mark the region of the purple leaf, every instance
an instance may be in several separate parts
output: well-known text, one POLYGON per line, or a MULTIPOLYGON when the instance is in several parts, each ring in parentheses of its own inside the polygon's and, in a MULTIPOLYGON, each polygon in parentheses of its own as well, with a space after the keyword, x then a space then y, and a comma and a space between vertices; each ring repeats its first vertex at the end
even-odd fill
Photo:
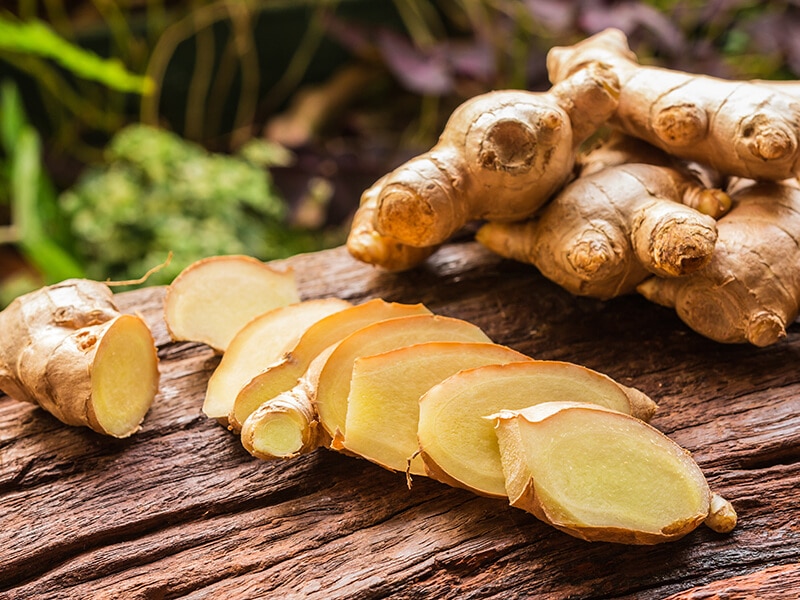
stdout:
POLYGON ((452 91, 454 83, 450 68, 440 47, 434 46, 430 48, 428 52, 424 52, 412 45, 409 40, 389 30, 382 29, 378 31, 377 44, 385 62, 390 70, 406 88, 413 92, 426 95, 443 95, 452 91))

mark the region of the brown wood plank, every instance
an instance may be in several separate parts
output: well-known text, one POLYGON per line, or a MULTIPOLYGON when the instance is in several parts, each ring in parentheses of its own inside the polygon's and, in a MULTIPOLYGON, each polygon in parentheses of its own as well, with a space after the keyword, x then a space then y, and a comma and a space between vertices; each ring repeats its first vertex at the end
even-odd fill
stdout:
POLYGON ((581 542, 553 529, 500 500, 481 498, 420 477, 407 489, 404 476, 324 449, 290 461, 266 463, 250 458, 230 432, 201 414, 205 383, 220 359, 204 345, 171 342, 161 317, 162 287, 118 294, 121 308, 142 314, 153 328, 161 359, 162 389, 140 432, 128 440, 109 440, 88 430, 67 427, 34 407, 0 396, 0 598, 384 598, 675 598, 793 598, 800 578, 800 497, 800 324, 794 323, 785 342, 766 349, 715 344, 689 331, 671 312, 634 296, 603 302, 570 296, 528 267, 499 259, 472 243, 447 245, 424 266, 408 274, 390 275, 351 260, 343 248, 291 258, 303 298, 338 296, 357 302, 374 297, 403 302, 424 302, 436 313, 467 319, 481 326, 493 339, 536 357, 576 361, 644 390, 660 403, 653 423, 693 453, 714 488, 735 503, 741 522, 730 536, 700 528, 682 540, 650 548, 581 542))

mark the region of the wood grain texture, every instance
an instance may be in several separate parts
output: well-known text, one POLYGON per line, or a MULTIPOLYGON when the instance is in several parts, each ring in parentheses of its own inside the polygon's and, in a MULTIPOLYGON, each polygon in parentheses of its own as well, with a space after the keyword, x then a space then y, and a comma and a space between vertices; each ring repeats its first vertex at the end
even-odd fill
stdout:
POLYGON ((161 361, 162 389, 140 432, 128 440, 107 439, 86 429, 68 428, 37 408, 0 396, 0 598, 350 598, 581 598, 672 599, 797 598, 800 572, 800 323, 792 324, 786 342, 764 349, 716 344, 689 331, 670 311, 633 296, 603 302, 571 296, 528 267, 497 258, 473 243, 447 245, 422 267, 406 274, 387 274, 356 262, 342 248, 291 258, 303 298, 337 296, 356 302, 376 297, 399 302, 423 302, 436 313, 471 320, 495 340, 538 358, 569 360, 603 372, 652 396, 660 405, 653 424, 692 452, 714 489, 733 502, 741 521, 729 536, 701 528, 677 542, 647 548, 583 542, 555 530, 500 500, 485 499, 417 476, 409 491, 402 474, 388 472, 370 463, 323 450, 288 461, 263 463, 249 456, 230 432, 201 414, 206 381, 220 360, 204 345, 171 342, 161 316, 163 287, 118 294, 121 309, 142 314, 154 330, 161 361))

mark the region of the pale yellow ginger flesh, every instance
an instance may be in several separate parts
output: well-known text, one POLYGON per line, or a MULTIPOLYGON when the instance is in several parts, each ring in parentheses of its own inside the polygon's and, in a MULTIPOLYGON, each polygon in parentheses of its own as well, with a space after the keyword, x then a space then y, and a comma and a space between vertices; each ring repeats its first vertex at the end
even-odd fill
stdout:
POLYGON ((159 377, 157 352, 150 329, 139 316, 119 313, 114 303, 112 292, 106 284, 87 280, 68 280, 19 297, 0 313, 0 329, 3 333, 3 342, 0 346, 0 390, 16 399, 37 404, 67 425, 86 426, 99 433, 121 438, 130 436, 138 430, 158 391, 159 377))
MULTIPOLYGON (((583 67, 547 92, 508 90, 496 91, 471 98, 453 112, 436 145, 429 151, 412 159, 384 177, 365 193, 361 211, 374 213, 373 226, 376 233, 400 244, 429 250, 446 240, 471 219, 522 219, 533 213, 572 176, 576 148, 615 111, 619 91, 617 79, 604 65, 597 63, 583 67)), ((413 266, 418 257, 394 260, 382 250, 394 251, 380 238, 376 252, 355 252, 358 258, 396 269, 413 266)), ((360 214, 356 220, 361 228, 364 222, 360 214)))
POLYGON ((712 259, 704 268, 684 278, 668 279, 654 277, 643 282, 636 289, 649 300, 675 309, 678 315, 689 327, 706 337, 722 343, 748 343, 760 347, 777 343, 786 337, 786 328, 800 315, 800 249, 797 242, 800 237, 800 191, 795 180, 779 183, 742 181, 731 195, 735 206, 717 223, 718 239, 712 259))
POLYGON ((411 304, 391 303, 378 298, 334 313, 317 321, 306 330, 294 346, 285 356, 282 361, 267 368, 262 372, 254 376, 238 393, 228 416, 229 427, 235 431, 240 431, 247 417, 262 404, 293 388, 317 355, 349 334, 371 323, 391 318, 409 315, 430 314, 429 310, 421 304, 411 304))
POLYGON ((246 417, 242 425, 240 435, 243 447, 254 456, 263 460, 270 460, 291 457, 310 452, 320 447, 328 447, 332 439, 319 424, 318 416, 313 401, 320 372, 328 358, 338 345, 333 343, 314 358, 302 376, 298 379, 293 387, 262 403, 246 417))
MULTIPOLYGON (((378 354, 411 345, 431 341, 490 342, 489 338, 476 326, 466 321, 430 314, 421 314, 378 321, 357 330, 319 354, 293 388, 262 404, 245 420, 242 430, 243 437, 253 439, 266 437, 261 430, 271 427, 278 413, 291 413, 299 429, 296 438, 302 442, 290 454, 307 452, 319 446, 326 446, 343 451, 342 441, 346 430, 347 403, 353 366, 360 357, 378 354)), ((266 456, 263 451, 259 458, 277 458, 281 456, 266 456)), ((252 452, 245 440, 245 448, 252 452)))
POLYGON ((535 265, 544 275, 574 294, 606 299, 635 291, 636 286, 652 274, 668 277, 683 276, 696 271, 711 260, 717 237, 716 220, 687 205, 705 203, 719 204, 725 192, 707 189, 686 172, 664 166, 631 163, 611 166, 577 179, 566 186, 531 220, 511 223, 491 222, 481 227, 476 236, 480 243, 502 256, 535 265))
POLYGON ((540 403, 565 398, 598 405, 649 420, 655 410, 655 404, 642 392, 619 384, 609 377, 581 366, 566 362, 537 360, 499 365, 490 365, 462 371, 431 388, 421 399, 418 431, 419 447, 428 475, 440 481, 490 497, 506 497, 506 489, 498 445, 492 422, 486 417, 502 410, 516 410, 540 403))
POLYGON ((625 33, 616 29, 607 29, 572 46, 553 47, 547 55, 547 68, 551 82, 555 84, 568 78, 583 65, 600 61, 609 67, 618 77, 621 90, 617 109, 610 122, 628 134, 645 140, 674 156, 707 164, 721 173, 756 179, 779 180, 795 177, 800 169, 800 147, 797 124, 800 119, 800 108, 791 87, 767 85, 762 82, 733 81, 640 64, 628 45, 625 33))
POLYGON ((587 540, 639 544, 652 544, 680 539, 705 521, 721 532, 736 523, 731 504, 718 496, 712 511, 712 496, 704 475, 689 453, 656 429, 631 416, 601 407, 567 401, 542 403, 520 411, 501 411, 494 418, 509 500, 512 505, 530 512, 543 521, 573 536, 587 540))
POLYGON ((346 434, 342 443, 344 449, 394 471, 407 472, 412 475, 425 475, 422 459, 417 454, 418 446, 417 435, 420 397, 430 388, 459 371, 485 365, 530 360, 527 356, 505 346, 490 343, 472 342, 426 342, 356 359, 353 367, 347 404, 345 424, 346 434))
POLYGON ((349 302, 336 298, 327 298, 300 302, 271 310, 249 321, 232 339, 218 366, 210 377, 202 410, 208 417, 226 420, 240 391, 252 378, 283 359, 285 354, 293 349, 305 331, 316 322, 334 313, 352 306, 349 302))
MULTIPOLYGON (((153 401, 158 389, 159 378, 158 365, 154 341, 148 327, 139 317, 132 315, 120 315, 109 324, 105 332, 98 332, 99 341, 92 367, 91 380, 91 401, 88 405, 87 414, 90 426, 97 431, 116 437, 127 437, 138 429, 153 401)), ((64 373, 65 380, 69 377, 64 373)))
POLYGON ((406 346, 430 341, 491 342, 488 336, 477 326, 465 320, 437 315, 418 315, 382 321, 356 331, 340 341, 320 369, 315 381, 314 402, 321 426, 333 440, 334 447, 339 447, 347 434, 346 426, 347 404, 353 367, 357 358, 378 354, 406 346))
POLYGON ((308 392, 303 384, 277 396, 254 411, 244 422, 241 433, 242 446, 252 455, 263 460, 291 458, 303 453, 309 452, 320 445, 315 411, 312 404, 306 400, 308 392), (298 394, 304 396, 300 399, 296 398, 298 394))
POLYGON ((224 352, 235 334, 253 318, 275 308, 301 301, 292 269, 280 270, 251 257, 239 255, 205 257, 186 267, 167 288, 164 316, 169 332, 174 340, 201 342, 220 352, 224 352))

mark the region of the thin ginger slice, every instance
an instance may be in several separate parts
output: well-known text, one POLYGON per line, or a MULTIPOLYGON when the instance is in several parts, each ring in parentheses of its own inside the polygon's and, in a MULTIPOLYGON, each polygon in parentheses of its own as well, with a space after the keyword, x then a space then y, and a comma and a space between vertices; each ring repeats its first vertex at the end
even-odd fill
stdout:
POLYGON ((112 291, 103 283, 75 278, 17 297, 0 315, 0 326, 5 344, 0 344, 0 389, 16 399, 39 405, 65 424, 86 426, 99 433, 120 438, 128 437, 138 430, 158 391, 159 378, 157 350, 149 327, 139 316, 120 313, 114 303, 112 291))
POLYGON ((495 416, 496 430, 510 503, 531 513, 543 521, 573 536, 587 540, 639 544, 652 544, 680 539, 706 520, 717 531, 729 531, 736 522, 731 505, 719 496, 712 496, 703 473, 687 451, 653 427, 628 415, 597 406, 571 402, 548 402, 518 411, 502 411, 495 416))
POLYGON ((419 414, 419 399, 430 388, 459 371, 488 364, 499 364, 532 359, 506 346, 481 342, 426 342, 356 359, 354 363, 347 402, 345 436, 342 443, 345 449, 390 470, 405 471, 412 475, 426 475, 421 457, 416 456, 418 448, 417 433, 419 414))
POLYGON ((314 359, 308 369, 293 388, 262 404, 247 418, 242 428, 242 444, 251 454, 262 459, 284 458, 307 452, 321 446, 329 446, 338 450, 346 451, 342 444, 346 426, 347 404, 353 367, 358 358, 430 341, 490 342, 489 338, 474 324, 458 319, 429 314, 422 314, 384 320, 365 326, 327 348, 314 359))
POLYGON ((281 362, 271 366, 255 376, 239 391, 228 416, 229 426, 236 431, 240 431, 246 419, 262 404, 293 388, 317 355, 349 334, 369 324, 386 319, 409 315, 430 314, 429 310, 421 304, 408 304, 392 303, 379 299, 375 299, 344 309, 321 319, 307 329, 281 362))
POLYGON ((378 322, 353 333, 338 343, 313 379, 314 401, 320 423, 333 441, 333 447, 341 449, 341 440, 346 438, 347 405, 354 363, 359 358, 373 355, 415 344, 432 341, 491 342, 490 338, 477 326, 465 320, 437 315, 417 315, 378 322))
POLYGON ((227 419, 239 391, 254 377, 271 366, 278 363, 296 344, 305 331, 316 322, 328 316, 351 306, 349 302, 336 298, 326 298, 305 301, 274 309, 256 317, 246 324, 232 339, 218 366, 210 377, 203 406, 203 412, 209 417, 223 420, 227 419))
POLYGON ((186 267, 168 287, 165 302, 165 320, 172 338, 177 341, 192 341, 205 343, 218 352, 224 352, 235 334, 248 322, 255 317, 275 308, 299 302, 300 298, 292 269, 280 270, 249 256, 236 255, 206 257, 186 267))
POLYGON ((485 417, 504 409, 516 410, 540 403, 565 398, 599 405, 648 420, 656 410, 653 401, 637 390, 621 385, 605 375, 572 363, 536 360, 498 365, 490 365, 462 371, 446 379, 426 392, 421 399, 418 431, 419 447, 428 475, 447 484, 468 489, 478 494, 493 497, 506 497, 506 488, 498 445, 492 422, 485 417))

